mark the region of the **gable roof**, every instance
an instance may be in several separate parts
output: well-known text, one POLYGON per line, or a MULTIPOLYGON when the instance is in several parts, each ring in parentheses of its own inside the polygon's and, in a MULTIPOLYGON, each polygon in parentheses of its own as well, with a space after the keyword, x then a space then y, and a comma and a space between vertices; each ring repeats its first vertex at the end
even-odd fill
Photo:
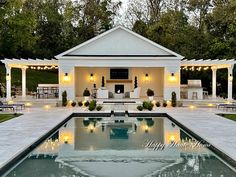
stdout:
POLYGON ((183 59, 184 57, 158 44, 122 26, 118 26, 103 33, 85 42, 66 51, 54 57, 59 59, 71 57, 75 58, 76 57, 156 57, 161 58, 161 57, 165 58, 178 59, 183 59))

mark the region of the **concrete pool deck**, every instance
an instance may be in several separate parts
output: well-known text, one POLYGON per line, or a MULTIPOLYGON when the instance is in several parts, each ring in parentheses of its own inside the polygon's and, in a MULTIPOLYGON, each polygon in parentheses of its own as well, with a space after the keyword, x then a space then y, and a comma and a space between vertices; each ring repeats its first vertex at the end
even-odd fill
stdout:
MULTIPOLYGON (((24 150, 64 120, 74 112, 78 113, 82 113, 84 112, 81 108, 78 107, 74 108, 52 108, 48 110, 41 108, 37 108, 27 109, 23 111, 24 115, 14 119, 4 122, 0 124, 0 169, 7 163, 24 150)), ((216 115, 218 113, 226 113, 218 109, 212 108, 200 108, 196 109, 182 108, 154 108, 156 109, 150 113, 166 113, 187 128, 207 141, 221 151, 236 161, 236 122, 226 119, 216 115)), ((138 112, 130 110, 129 112, 138 112)))
POLYGON ((60 108, 52 109, 48 110, 40 108, 34 108, 30 109, 22 110, 23 115, 0 124, 0 169, 7 163, 40 138, 52 129, 70 115, 72 114, 73 110, 71 109, 64 109, 60 108))

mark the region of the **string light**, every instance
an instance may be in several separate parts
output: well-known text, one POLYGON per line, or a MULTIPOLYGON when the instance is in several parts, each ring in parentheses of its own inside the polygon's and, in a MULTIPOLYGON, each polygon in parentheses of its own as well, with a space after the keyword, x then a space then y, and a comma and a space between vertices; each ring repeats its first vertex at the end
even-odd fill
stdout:
POLYGON ((205 71, 211 68, 208 66, 204 67, 200 66, 197 67, 193 66, 186 66, 182 67, 179 69, 184 70, 189 71, 187 70, 192 71, 196 71, 194 70, 199 71, 205 70, 205 71))
POLYGON ((58 69, 58 66, 53 65, 51 66, 29 66, 30 69, 37 70, 47 70, 58 69))

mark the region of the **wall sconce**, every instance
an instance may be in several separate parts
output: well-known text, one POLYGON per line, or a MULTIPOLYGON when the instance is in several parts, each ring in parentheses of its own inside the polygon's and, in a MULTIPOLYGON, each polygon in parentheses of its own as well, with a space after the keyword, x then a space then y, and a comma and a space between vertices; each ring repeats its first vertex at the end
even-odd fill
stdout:
POLYGON ((66 83, 67 82, 70 80, 68 73, 65 73, 63 79, 66 83))
POLYGON ((173 136, 170 137, 170 142, 173 143, 175 142, 175 137, 173 136))
POLYGON ((68 140, 69 138, 70 137, 66 136, 64 138, 64 143, 67 144, 68 144, 68 140))
POLYGON ((90 75, 90 82, 93 82, 94 80, 94 76, 92 72, 90 75))
POLYGON ((10 74, 8 72, 6 75, 6 80, 9 81, 10 79, 10 74))
POLYGON ((145 77, 145 81, 148 81, 149 80, 149 76, 146 72, 145 77))
POLYGON ((229 79, 230 83, 231 82, 233 81, 233 77, 232 74, 230 74, 229 79))
POLYGON ((174 73, 171 73, 170 79, 168 79, 172 82, 176 81, 176 78, 174 73))

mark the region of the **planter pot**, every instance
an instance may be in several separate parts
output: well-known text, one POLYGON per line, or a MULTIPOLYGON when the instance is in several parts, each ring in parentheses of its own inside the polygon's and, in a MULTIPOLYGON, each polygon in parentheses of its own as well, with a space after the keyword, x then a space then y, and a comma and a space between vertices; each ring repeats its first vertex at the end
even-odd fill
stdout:
POLYGON ((149 100, 152 101, 153 101, 154 97, 155 96, 149 96, 149 100))
POLYGON ((87 101, 88 101, 90 97, 88 96, 84 96, 84 100, 87 101))

